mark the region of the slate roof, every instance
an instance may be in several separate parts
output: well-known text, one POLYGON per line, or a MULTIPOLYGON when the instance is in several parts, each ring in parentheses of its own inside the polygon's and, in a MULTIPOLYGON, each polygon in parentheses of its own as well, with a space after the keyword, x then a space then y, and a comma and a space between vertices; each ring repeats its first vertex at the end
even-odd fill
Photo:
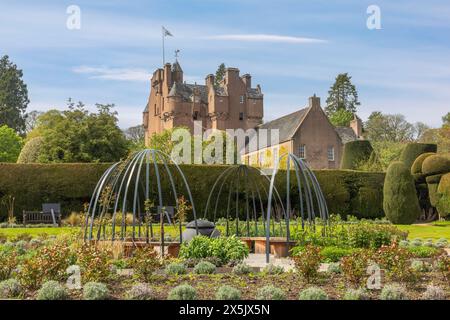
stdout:
POLYGON ((335 127, 335 130, 338 134, 341 139, 343 144, 345 144, 345 143, 357 140, 358 138, 352 128, 348 127, 344 127, 340 126, 342 127, 335 127))
POLYGON ((195 89, 197 90, 198 94, 199 95, 202 102, 207 104, 208 102, 208 90, 206 86, 204 85, 197 85, 193 84, 179 83, 175 82, 172 87, 169 93, 168 97, 175 96, 179 96, 184 100, 182 101, 188 102, 192 101, 191 97, 193 96, 194 90, 195 89))
MULTIPOLYGON (((269 135, 272 129, 279 129, 279 143, 281 143, 290 140, 295 135, 296 131, 300 124, 303 119, 307 113, 309 108, 304 108, 292 113, 282 117, 266 123, 259 125, 256 130, 264 129, 268 129, 269 135)), ((270 136, 268 136, 267 146, 271 146, 270 140, 270 136)), ((255 135, 248 140, 252 140, 257 137, 255 135)))

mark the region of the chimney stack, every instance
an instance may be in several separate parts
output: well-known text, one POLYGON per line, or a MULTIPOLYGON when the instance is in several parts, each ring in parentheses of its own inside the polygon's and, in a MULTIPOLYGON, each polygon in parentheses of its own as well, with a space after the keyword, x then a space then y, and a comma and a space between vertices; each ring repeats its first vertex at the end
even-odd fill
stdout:
POLYGON ((205 80, 205 83, 208 88, 214 86, 215 76, 213 74, 209 74, 209 76, 208 74, 205 80))
POLYGON ((244 74, 242 77, 242 79, 244 83, 245 84, 247 89, 250 89, 251 87, 251 75, 249 74, 244 74))
POLYGON ((320 98, 316 96, 316 94, 313 95, 315 96, 310 97, 309 100, 309 107, 319 107, 320 109, 320 98))

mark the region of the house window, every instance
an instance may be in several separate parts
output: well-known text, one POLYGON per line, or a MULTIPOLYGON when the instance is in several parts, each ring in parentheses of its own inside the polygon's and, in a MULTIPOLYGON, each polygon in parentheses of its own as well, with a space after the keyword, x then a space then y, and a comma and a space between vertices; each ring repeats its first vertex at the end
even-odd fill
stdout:
POLYGON ((243 120, 244 118, 244 114, 245 113, 241 112, 239 114, 239 120, 243 120))
POLYGON ((299 158, 304 159, 306 159, 306 145, 301 145, 299 148, 299 158))
POLYGON ((328 161, 333 161, 335 160, 334 147, 332 146, 330 147, 328 147, 327 152, 328 161))
POLYGON ((244 95, 241 95, 240 98, 240 103, 243 104, 244 102, 244 95))

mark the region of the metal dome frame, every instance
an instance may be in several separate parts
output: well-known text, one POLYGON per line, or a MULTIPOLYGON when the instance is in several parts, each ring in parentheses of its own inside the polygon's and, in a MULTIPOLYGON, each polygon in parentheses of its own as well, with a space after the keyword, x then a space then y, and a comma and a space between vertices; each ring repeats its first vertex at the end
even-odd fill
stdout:
MULTIPOLYGON (((126 215, 131 212, 133 218, 131 239, 132 243, 142 238, 141 226, 143 222, 143 214, 149 214, 146 210, 147 202, 154 196, 159 207, 157 207, 162 220, 166 219, 174 225, 164 208, 170 203, 174 205, 174 209, 178 209, 179 201, 178 195, 183 193, 178 192, 174 180, 175 173, 181 177, 187 195, 187 199, 192 207, 194 221, 197 220, 195 205, 187 179, 178 164, 169 156, 160 150, 150 149, 144 149, 133 154, 126 160, 114 164, 105 171, 96 185, 88 207, 85 223, 84 234, 84 241, 107 240, 106 229, 108 222, 106 218, 111 213, 111 241, 116 241, 116 216, 121 213, 122 220, 120 228, 120 236, 119 240, 123 241, 127 238, 126 228, 127 230, 126 215), (164 174, 168 179, 169 191, 164 192, 161 179, 164 174), (151 187, 156 185, 156 195, 151 195, 151 187), (169 164, 174 166, 176 170, 171 171, 169 164), (97 223, 99 227, 94 235, 94 230, 97 223), (151 177, 150 167, 154 168, 151 177), (173 195, 173 200, 168 199, 173 195)), ((145 234, 144 239, 148 244, 153 237, 153 223, 151 219, 145 223, 145 234)), ((160 240, 163 252, 164 242, 164 231, 160 230, 160 240)), ((182 242, 181 227, 180 229, 180 243, 182 242)), ((196 231, 198 235, 197 223, 195 223, 196 231)))

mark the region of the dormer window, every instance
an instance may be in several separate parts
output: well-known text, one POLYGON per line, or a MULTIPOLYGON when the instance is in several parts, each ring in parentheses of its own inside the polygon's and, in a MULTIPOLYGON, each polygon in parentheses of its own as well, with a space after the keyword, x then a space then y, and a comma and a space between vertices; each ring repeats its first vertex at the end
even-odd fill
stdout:
POLYGON ((240 103, 243 104, 245 99, 244 95, 241 95, 240 98, 240 103))

